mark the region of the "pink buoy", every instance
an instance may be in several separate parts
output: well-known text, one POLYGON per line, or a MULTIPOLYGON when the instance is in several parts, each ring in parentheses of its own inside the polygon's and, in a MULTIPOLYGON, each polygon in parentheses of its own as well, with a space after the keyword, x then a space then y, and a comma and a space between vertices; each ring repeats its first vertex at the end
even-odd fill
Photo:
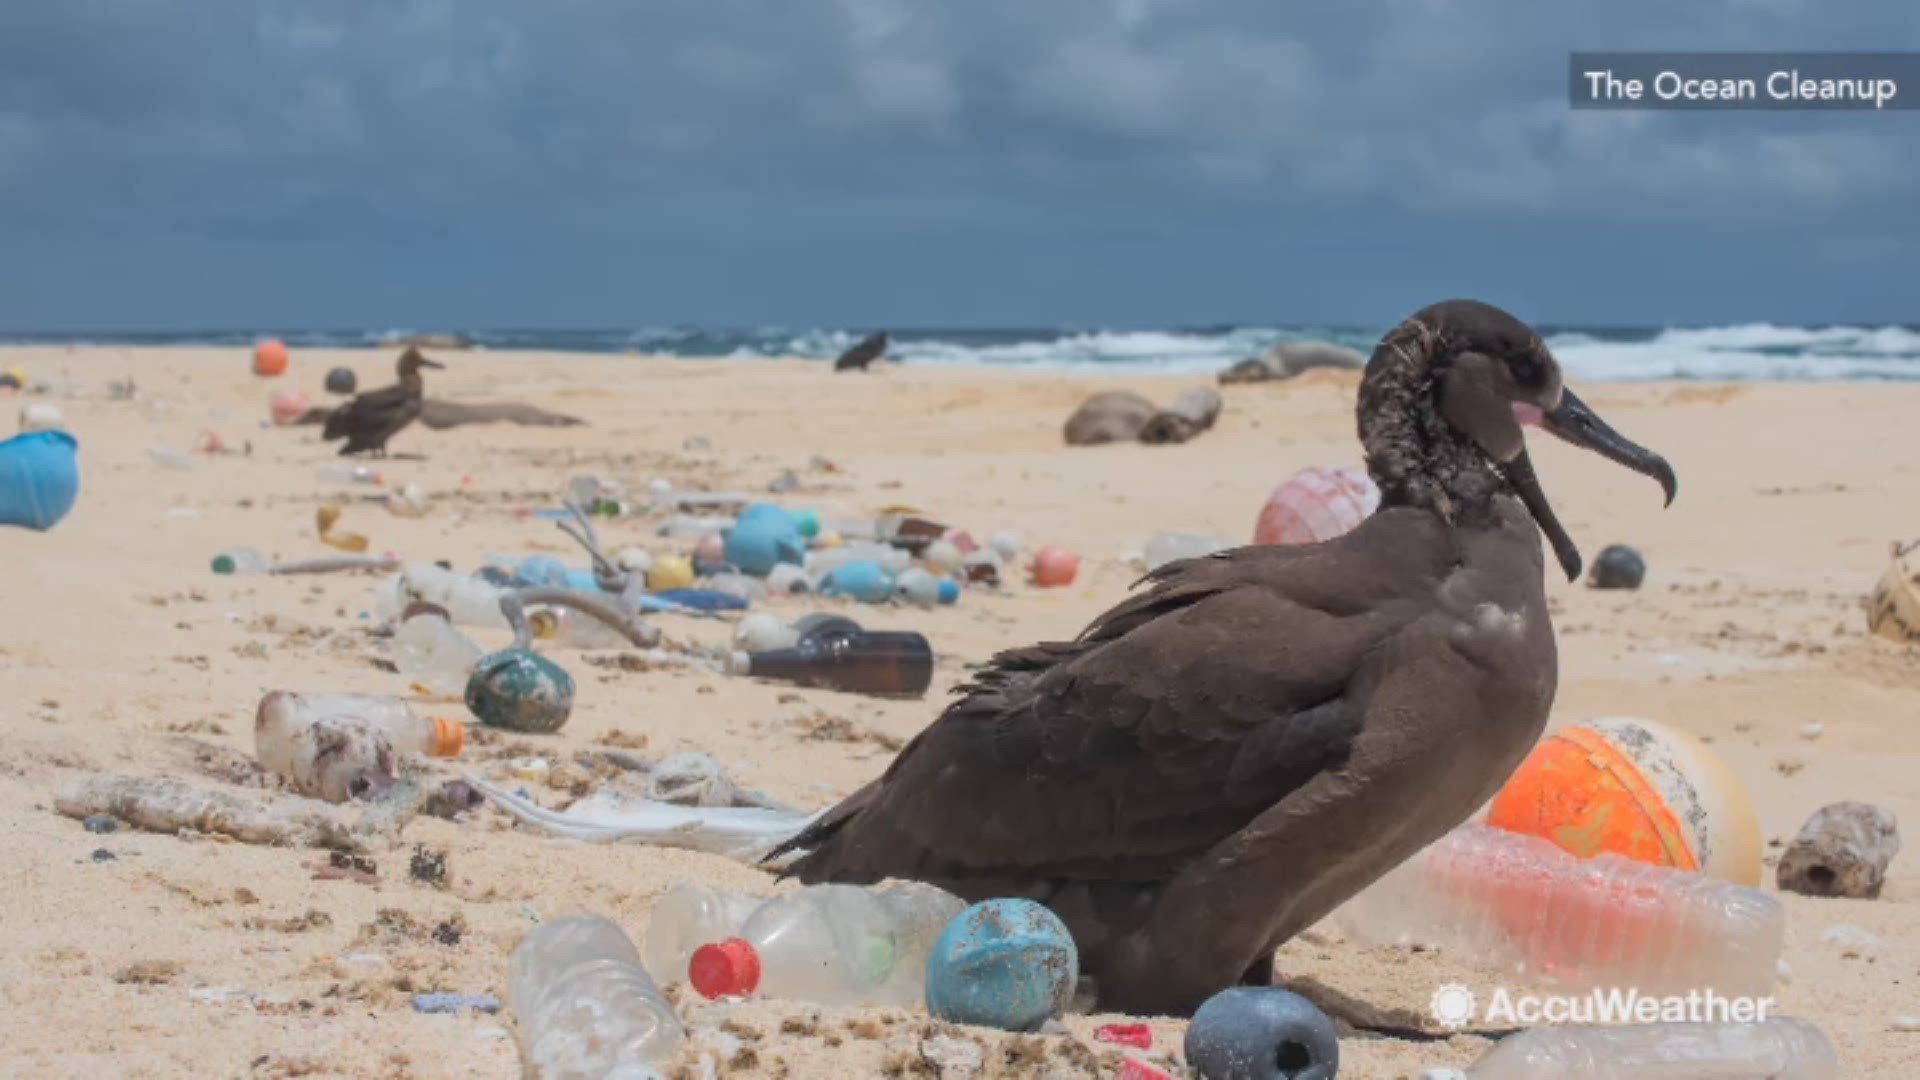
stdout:
POLYGON ((306 393, 296 390, 284 390, 272 394, 269 404, 270 415, 275 424, 286 425, 294 423, 307 413, 310 407, 310 401, 306 393))
POLYGON ((1380 505, 1380 492, 1367 473, 1351 468, 1310 467, 1299 472, 1276 488, 1258 516, 1253 541, 1256 545, 1306 545, 1333 539, 1355 528, 1380 505))
POLYGON ((1071 551, 1055 546, 1046 546, 1037 551, 1031 569, 1031 576, 1033 583, 1042 587, 1056 587, 1070 585, 1076 576, 1080 557, 1071 551))

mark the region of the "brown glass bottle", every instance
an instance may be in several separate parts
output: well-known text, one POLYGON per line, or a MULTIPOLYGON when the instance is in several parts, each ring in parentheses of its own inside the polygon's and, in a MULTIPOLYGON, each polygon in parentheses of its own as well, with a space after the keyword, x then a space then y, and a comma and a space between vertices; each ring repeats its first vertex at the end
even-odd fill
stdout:
POLYGON ((933 654, 928 640, 920 633, 852 630, 834 627, 810 634, 793 648, 736 656, 734 667, 739 674, 803 685, 881 696, 923 697, 932 682, 933 654))

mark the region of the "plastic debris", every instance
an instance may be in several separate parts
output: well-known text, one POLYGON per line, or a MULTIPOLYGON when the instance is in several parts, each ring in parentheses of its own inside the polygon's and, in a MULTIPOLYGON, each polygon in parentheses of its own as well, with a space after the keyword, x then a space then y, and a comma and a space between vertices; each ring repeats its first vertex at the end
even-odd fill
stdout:
POLYGON ((1070 1001, 1079 976, 1077 948, 1064 924, 1046 907, 1024 899, 996 899, 973 905, 952 921, 936 941, 926 973, 926 1001, 929 1012, 941 1019, 1014 1031, 1031 1031, 1063 1011, 1070 1001))
POLYGON ((1206 1080, 1335 1080, 1341 1054, 1334 1024, 1323 1012, 1304 997, 1277 987, 1234 987, 1212 996, 1196 1011, 1188 1027, 1184 1048, 1186 1060, 1206 1080))
POLYGON ((497 1013, 501 1007, 501 1001, 490 995, 471 995, 451 993, 422 993, 412 996, 410 1003, 414 1011, 423 1014, 455 1014, 464 1011, 492 1014, 497 1013))

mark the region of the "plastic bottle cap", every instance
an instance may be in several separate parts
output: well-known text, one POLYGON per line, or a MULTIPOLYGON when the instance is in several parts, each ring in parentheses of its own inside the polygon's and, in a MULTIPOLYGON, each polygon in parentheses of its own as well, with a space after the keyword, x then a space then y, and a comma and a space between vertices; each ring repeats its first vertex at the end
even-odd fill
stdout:
POLYGON ((432 733, 428 741, 427 756, 437 758, 450 758, 459 756, 464 746, 465 734, 465 726, 458 721, 446 718, 435 717, 428 720, 432 726, 432 733))
POLYGON ((693 953, 689 964, 688 977, 695 990, 708 1000, 726 997, 745 997, 757 990, 761 977, 761 965, 758 955, 749 942, 739 938, 733 938, 719 943, 702 946, 693 953))
POLYGON ((751 674, 752 664, 751 655, 745 651, 734 651, 728 654, 725 664, 726 673, 730 675, 742 676, 751 674))

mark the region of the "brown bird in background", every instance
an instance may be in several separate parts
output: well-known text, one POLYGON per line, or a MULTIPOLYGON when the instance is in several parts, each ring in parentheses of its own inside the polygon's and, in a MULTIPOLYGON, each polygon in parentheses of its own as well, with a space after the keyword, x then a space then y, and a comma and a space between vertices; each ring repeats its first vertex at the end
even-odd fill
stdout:
POLYGON ((347 438, 339 454, 344 456, 366 451, 385 457, 387 441, 417 418, 423 409, 424 383, 419 371, 423 368, 443 369, 444 365, 426 358, 417 348, 409 347, 396 362, 397 384, 360 394, 327 416, 322 436, 324 442, 347 438))

